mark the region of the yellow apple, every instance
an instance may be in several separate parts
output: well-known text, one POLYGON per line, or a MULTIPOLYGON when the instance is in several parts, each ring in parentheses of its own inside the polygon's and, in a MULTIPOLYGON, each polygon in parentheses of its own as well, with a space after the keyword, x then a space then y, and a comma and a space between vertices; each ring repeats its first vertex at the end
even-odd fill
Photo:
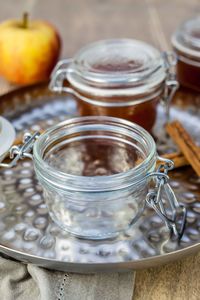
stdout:
POLYGON ((47 22, 38 20, 32 21, 28 21, 28 15, 25 13, 22 21, 16 20, 8 20, 0 24, 0 75, 4 77, 11 82, 19 84, 29 84, 47 80, 59 57, 61 45, 59 36, 55 28, 47 22))

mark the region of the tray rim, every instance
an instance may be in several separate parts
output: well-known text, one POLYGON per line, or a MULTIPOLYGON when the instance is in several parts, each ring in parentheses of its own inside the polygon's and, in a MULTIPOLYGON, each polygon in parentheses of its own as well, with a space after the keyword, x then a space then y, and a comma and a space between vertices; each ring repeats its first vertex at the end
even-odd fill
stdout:
MULTIPOLYGON (((101 272, 126 271, 141 269, 147 268, 169 263, 173 261, 176 261, 182 258, 195 253, 200 249, 200 241, 194 244, 181 249, 176 250, 171 252, 144 258, 136 260, 132 260, 124 262, 113 262, 103 263, 99 262, 95 263, 91 262, 71 262, 63 261, 51 258, 51 259, 35 255, 10 248, 1 244, 0 240, 0 252, 16 260, 20 261, 24 263, 32 263, 38 266, 44 267, 50 269, 58 270, 66 272, 91 273, 101 272)), ((48 87, 48 82, 42 82, 40 83, 31 85, 16 87, 0 96, 0 102, 6 98, 15 96, 16 94, 30 92, 36 89, 46 90, 48 87)), ((56 95, 50 92, 48 93, 52 95, 56 95)), ((62 99, 62 95, 57 95, 60 96, 62 99)), ((4 116, 4 114, 1 115, 4 116)))
POLYGON ((81 262, 79 263, 62 261, 54 259, 48 259, 44 257, 38 256, 20 251, 18 250, 14 250, 0 244, 0 251, 5 254, 19 261, 21 260, 12 255, 17 254, 21 259, 22 262, 27 263, 32 263, 39 266, 45 267, 51 269, 51 265, 56 266, 56 270, 65 271, 75 271, 79 273, 101 272, 103 271, 112 272, 113 270, 117 271, 134 270, 147 268, 165 264, 181 259, 188 255, 191 255, 198 251, 200 247, 200 241, 199 243, 189 246, 185 248, 161 255, 158 255, 133 261, 120 262, 100 263, 89 263, 81 262), (39 261, 37 262, 29 261, 28 258, 39 261), (154 263, 158 261, 158 264, 154 263))

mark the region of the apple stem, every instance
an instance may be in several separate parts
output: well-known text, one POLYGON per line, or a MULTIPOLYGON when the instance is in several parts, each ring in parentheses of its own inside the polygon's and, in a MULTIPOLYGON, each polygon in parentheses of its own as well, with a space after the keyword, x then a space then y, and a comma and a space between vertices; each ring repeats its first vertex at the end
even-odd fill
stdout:
POLYGON ((28 27, 29 15, 26 11, 24 14, 23 12, 22 26, 23 28, 27 28, 28 27))

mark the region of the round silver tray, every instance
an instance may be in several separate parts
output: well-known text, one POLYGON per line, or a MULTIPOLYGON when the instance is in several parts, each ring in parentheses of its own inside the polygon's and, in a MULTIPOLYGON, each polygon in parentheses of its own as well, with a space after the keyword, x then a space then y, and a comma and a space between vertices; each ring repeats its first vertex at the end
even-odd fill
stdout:
MULTIPOLYGON (((31 160, 21 161, 16 168, 0 170, 0 253, 24 262, 30 262, 45 267, 57 270, 70 271, 82 273, 102 271, 117 271, 149 267, 175 260, 192 253, 200 249, 200 179, 194 173, 190 167, 181 168, 170 172, 171 184, 179 200, 187 206, 187 218, 186 227, 182 239, 178 241, 171 238, 162 221, 150 208, 146 208, 145 213, 132 229, 112 240, 92 241, 75 238, 59 228, 49 217, 43 197, 42 190, 36 179, 31 160)), ((76 101, 66 95, 54 95, 49 92, 46 85, 44 84, 16 90, 1 97, 1 113, 9 119, 15 127, 19 137, 26 131, 34 131, 44 129, 69 117, 77 114, 76 101)), ((197 141, 200 130, 199 112, 199 98, 194 95, 191 102, 185 94, 179 93, 176 97, 176 102, 171 109, 171 117, 180 119, 197 141), (184 94, 184 102, 181 100, 184 94)), ((174 146, 171 141, 167 140, 162 124, 163 116, 162 108, 160 106, 158 120, 154 130, 154 134, 158 141, 157 145, 160 152, 173 150, 174 146)))

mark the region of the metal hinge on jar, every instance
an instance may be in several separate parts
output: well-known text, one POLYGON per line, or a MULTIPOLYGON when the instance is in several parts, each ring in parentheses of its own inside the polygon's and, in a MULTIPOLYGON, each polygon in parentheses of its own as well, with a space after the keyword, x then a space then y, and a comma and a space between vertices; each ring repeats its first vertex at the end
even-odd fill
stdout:
POLYGON ((146 200, 149 206, 153 208, 159 216, 165 223, 168 228, 174 235, 180 239, 182 236, 184 231, 186 220, 186 214, 187 212, 185 206, 181 203, 179 203, 169 183, 168 171, 173 169, 174 165, 172 161, 164 158, 158 157, 158 159, 161 163, 156 172, 151 173, 147 176, 155 178, 155 186, 152 191, 147 194, 146 200), (163 191, 167 195, 165 201, 163 198, 163 191))
POLYGON ((11 159, 10 163, 0 163, 0 167, 7 168, 11 168, 15 166, 18 162, 18 161, 23 159, 26 158, 32 159, 33 158, 32 153, 33 147, 35 142, 41 133, 37 132, 31 135, 30 133, 26 133, 23 138, 23 144, 17 145, 12 146, 9 152, 10 159, 11 159))
POLYGON ((170 105, 171 101, 173 98, 175 93, 179 87, 179 84, 176 78, 175 65, 176 67, 177 59, 176 54, 173 52, 163 52, 163 56, 164 64, 166 72, 166 76, 165 83, 163 99, 163 103, 166 109, 166 118, 168 123, 169 119, 170 115, 169 116, 170 109, 170 105))

